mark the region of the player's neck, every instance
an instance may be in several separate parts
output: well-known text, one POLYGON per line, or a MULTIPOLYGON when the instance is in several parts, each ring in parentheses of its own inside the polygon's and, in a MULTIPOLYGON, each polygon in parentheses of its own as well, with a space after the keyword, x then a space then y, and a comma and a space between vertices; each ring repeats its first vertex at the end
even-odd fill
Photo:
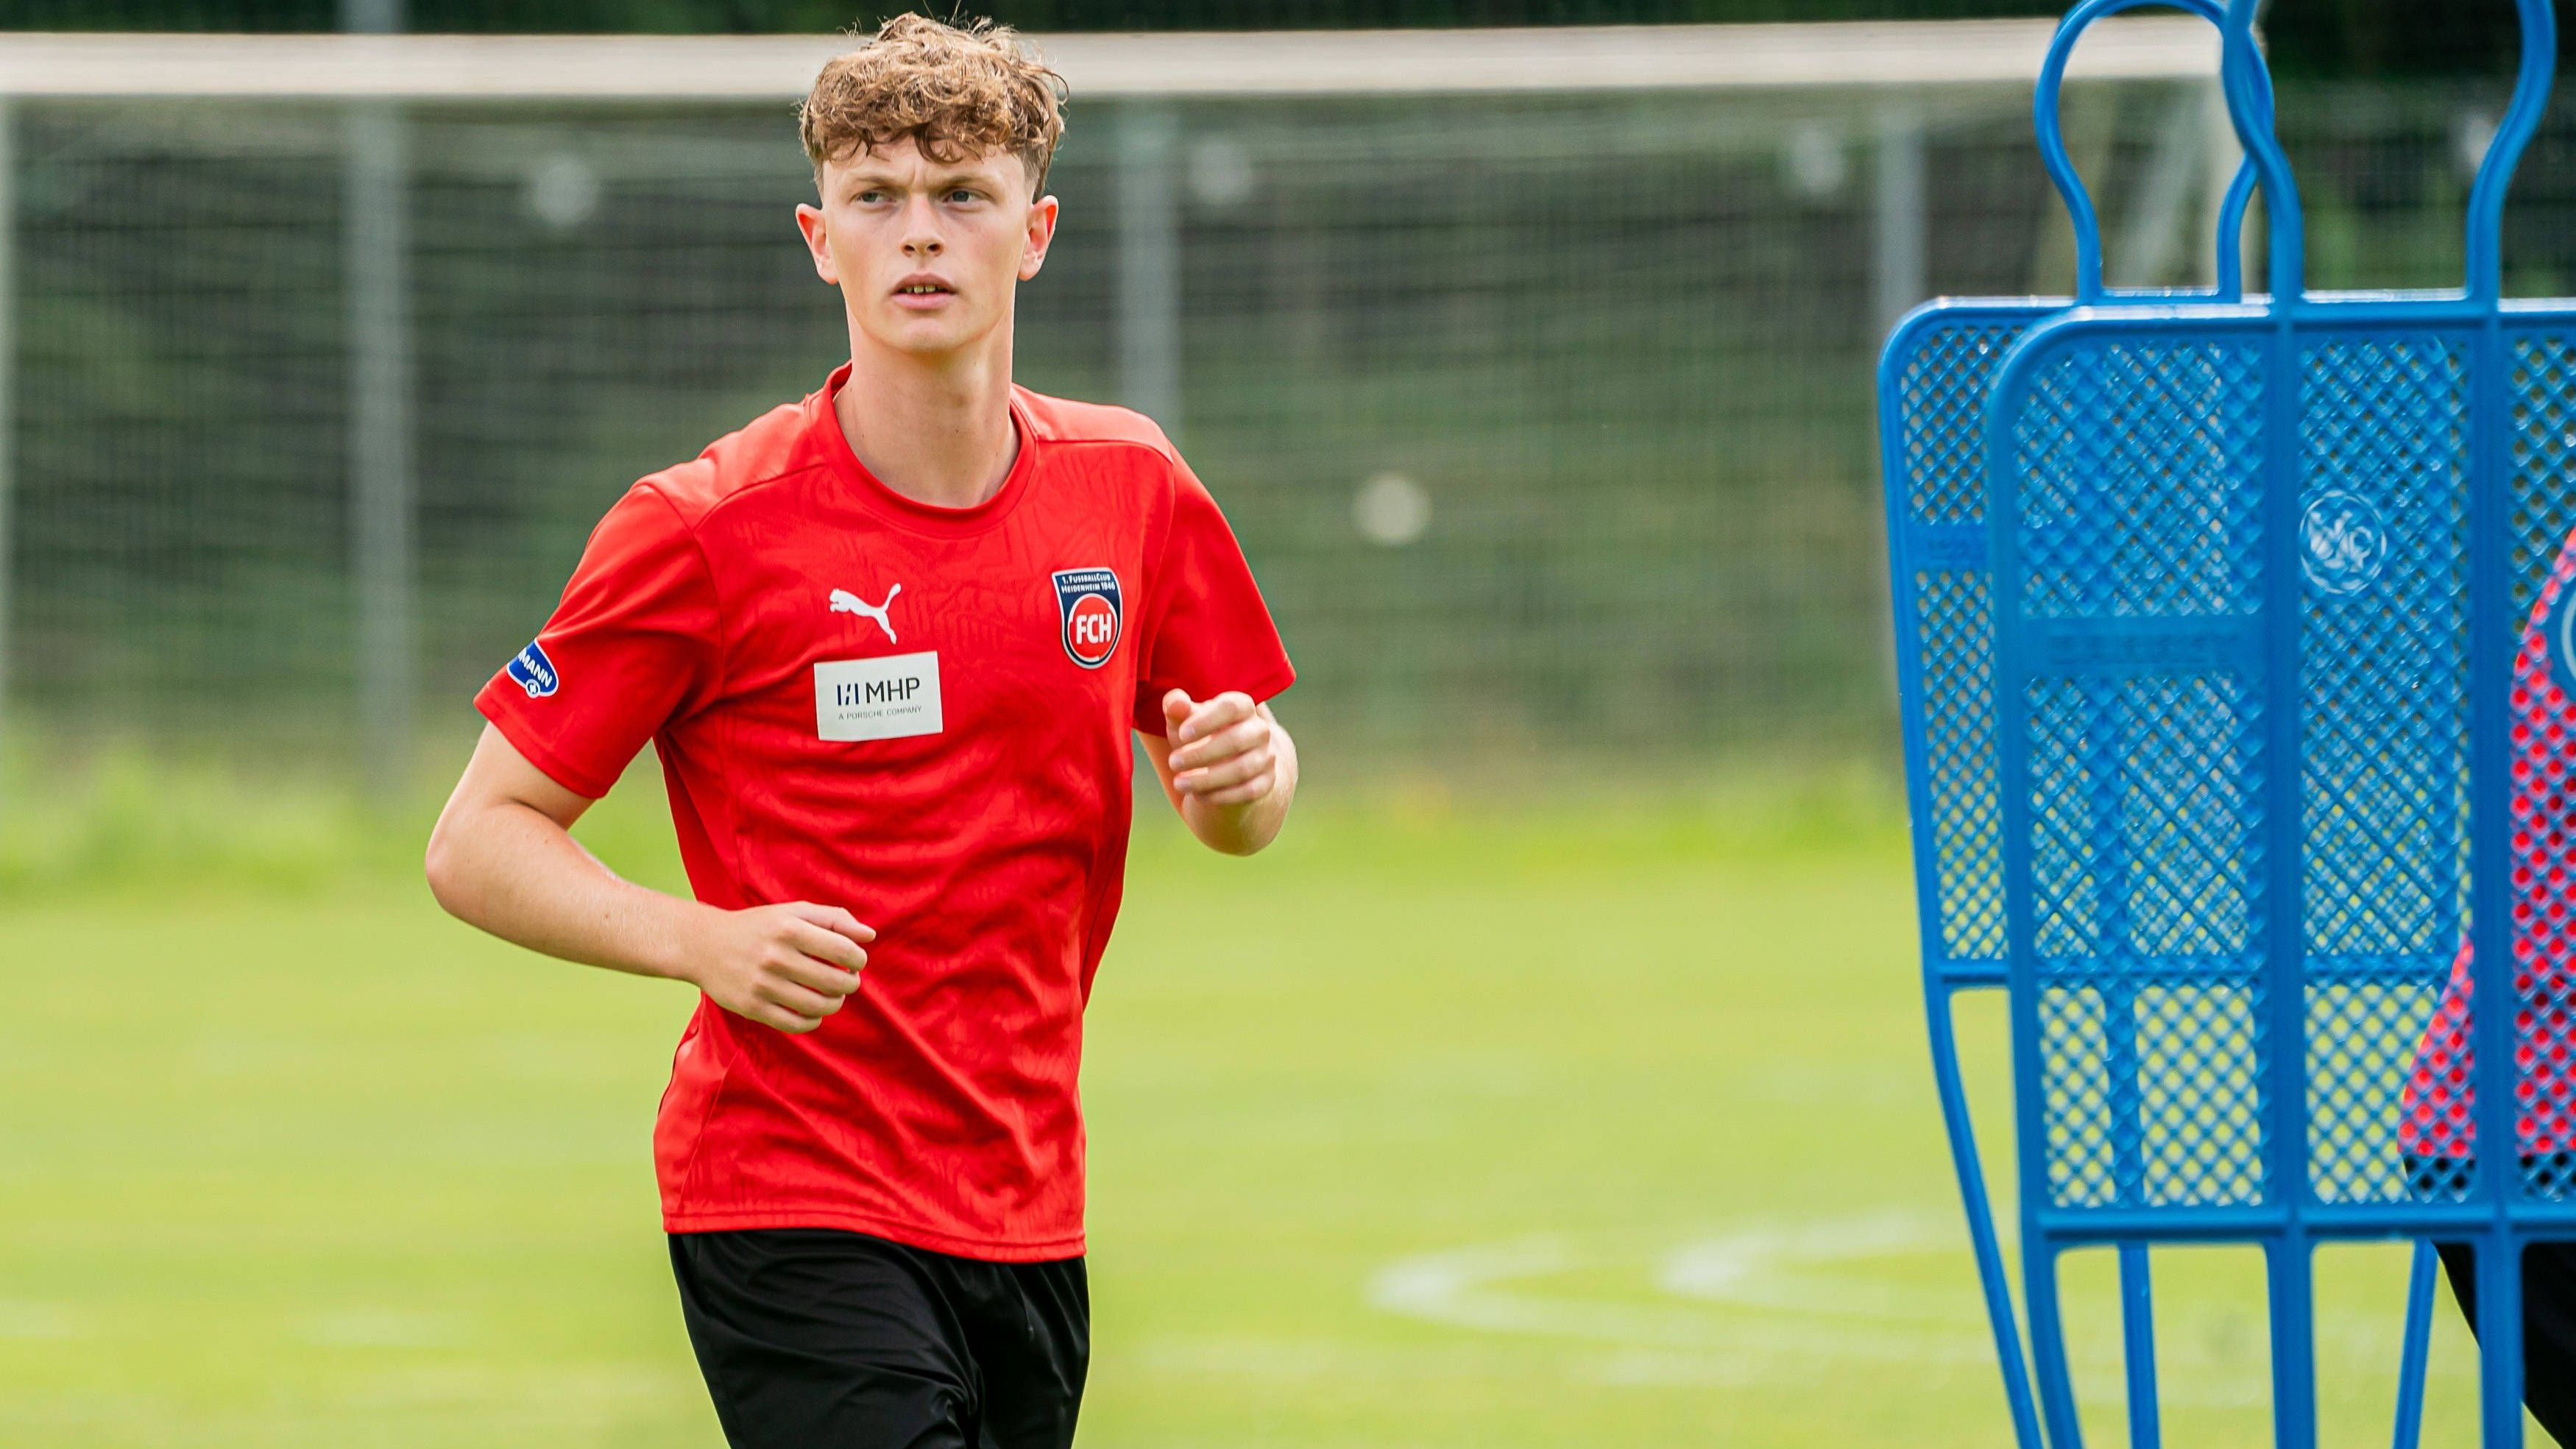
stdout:
POLYGON ((934 506, 961 508, 978 505, 999 491, 1015 460, 1019 443, 1009 412, 1011 376, 1008 328, 988 344, 936 359, 893 351, 854 334, 851 375, 834 400, 835 413, 851 451, 872 476, 900 495, 934 506))

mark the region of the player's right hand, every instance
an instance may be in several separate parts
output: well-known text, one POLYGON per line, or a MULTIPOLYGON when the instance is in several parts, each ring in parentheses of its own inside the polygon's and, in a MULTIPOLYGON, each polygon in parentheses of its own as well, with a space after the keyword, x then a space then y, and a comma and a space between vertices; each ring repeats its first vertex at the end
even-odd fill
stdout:
POLYGON ((843 908, 794 902, 711 914, 706 938, 696 944, 688 978, 718 1005, 738 1015, 791 1034, 811 1033, 857 989, 875 931, 843 908))

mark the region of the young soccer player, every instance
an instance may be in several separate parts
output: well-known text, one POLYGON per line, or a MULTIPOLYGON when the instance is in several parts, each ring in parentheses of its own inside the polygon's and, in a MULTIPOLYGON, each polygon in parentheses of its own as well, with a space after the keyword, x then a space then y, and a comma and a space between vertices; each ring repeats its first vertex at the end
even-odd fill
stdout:
POLYGON ((1248 855, 1276 836, 1296 791, 1297 753, 1266 705, 1294 676, 1237 544, 1211 498, 1151 421, 1123 410, 1046 398, 1012 385, 1013 293, 1041 269, 1059 214, 1042 183, 1062 130, 1060 82, 1005 29, 904 16, 822 70, 801 113, 820 198, 795 213, 816 268, 846 307, 850 357, 819 389, 634 486, 602 519, 550 622, 477 697, 489 724, 431 839, 427 873, 442 904, 480 928, 560 958, 692 983, 704 994, 678 1048, 653 1143, 682 1313, 727 1436, 738 1449, 1033 1449, 1070 1444, 1088 1362, 1083 1126, 1076 1094, 1083 1007, 1119 904, 1131 809, 1131 728, 1189 830, 1212 849, 1248 855), (694 902, 618 880, 566 834, 649 737, 657 747, 694 902))
MULTIPOLYGON (((2563 1200, 2576 1191, 2576 828, 2576 592, 2576 540, 2560 550, 2516 651, 2513 695, 2513 941, 2516 1147, 2514 1181, 2536 1199, 2563 1200)), ((2419 1047, 2401 1100, 2400 1143, 2418 1194, 2439 1200, 2468 1190, 2476 1167, 2475 1096, 2469 1081, 2476 1033, 2470 951, 2463 946, 2419 1047)), ((2576 1242, 2540 1242, 2526 1248, 2522 1269, 2525 1405, 2556 1444, 2576 1449, 2576 1242)), ((2478 1292, 2476 1251, 2468 1242, 2438 1242, 2437 1249, 2456 1300, 2475 1333, 2478 1292)))

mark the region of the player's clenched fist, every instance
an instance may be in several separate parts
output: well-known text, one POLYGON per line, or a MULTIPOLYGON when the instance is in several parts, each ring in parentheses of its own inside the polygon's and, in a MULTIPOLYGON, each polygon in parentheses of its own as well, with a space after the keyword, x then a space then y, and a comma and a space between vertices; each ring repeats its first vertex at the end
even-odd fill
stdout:
POLYGON ((1277 726, 1270 713, 1242 692, 1224 692, 1204 702, 1193 702, 1185 691, 1173 689, 1162 700, 1173 787, 1184 796, 1223 806, 1243 805, 1266 796, 1275 783, 1278 760, 1277 726))
POLYGON ((865 947, 877 934, 845 909, 799 902, 711 914, 705 918, 704 939, 694 943, 688 979, 719 1005, 739 1015, 789 1033, 811 1032, 858 988, 867 958, 865 947))

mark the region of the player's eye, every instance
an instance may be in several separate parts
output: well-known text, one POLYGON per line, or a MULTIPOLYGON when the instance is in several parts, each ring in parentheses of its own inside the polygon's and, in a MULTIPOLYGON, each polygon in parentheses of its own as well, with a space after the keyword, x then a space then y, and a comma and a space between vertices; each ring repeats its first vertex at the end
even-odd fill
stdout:
POLYGON ((865 188, 856 194, 855 200, 860 204, 867 205, 878 204, 886 199, 888 193, 881 188, 865 188))
POLYGON ((967 203, 980 199, 980 194, 972 189, 961 187, 952 189, 948 194, 948 198, 951 203, 967 203))

